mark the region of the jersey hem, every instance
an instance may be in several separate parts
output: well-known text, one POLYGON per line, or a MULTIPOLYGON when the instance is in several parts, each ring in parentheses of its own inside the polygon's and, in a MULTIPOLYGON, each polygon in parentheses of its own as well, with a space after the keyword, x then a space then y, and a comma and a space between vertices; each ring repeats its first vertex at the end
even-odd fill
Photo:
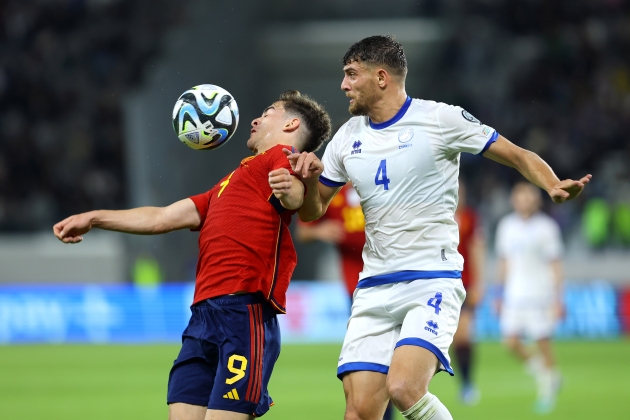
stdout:
POLYGON ((386 274, 368 277, 361 280, 357 283, 357 288, 364 288, 400 282, 426 279, 449 278, 456 279, 461 278, 461 271, 457 270, 441 271, 424 271, 406 270, 386 274))
POLYGON ((412 338, 405 338, 397 342, 395 348, 406 345, 411 345, 421 347, 426 349, 430 351, 435 354, 435 355, 444 367, 444 369, 440 368, 439 370, 447 371, 451 376, 454 376, 454 373, 448 361, 444 355, 439 349, 439 348, 424 339, 411 337, 412 338))

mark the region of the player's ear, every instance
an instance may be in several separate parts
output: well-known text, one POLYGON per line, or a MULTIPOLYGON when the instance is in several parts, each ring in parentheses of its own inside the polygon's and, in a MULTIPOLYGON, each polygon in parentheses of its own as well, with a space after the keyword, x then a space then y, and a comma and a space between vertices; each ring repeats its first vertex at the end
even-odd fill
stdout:
POLYGON ((377 82, 380 88, 382 89, 386 87, 389 81, 390 76, 386 70, 382 68, 378 68, 376 72, 377 82))
POLYGON ((287 120, 283 128, 283 131, 289 133, 294 132, 300 127, 300 123, 301 123, 299 119, 294 117, 287 120))

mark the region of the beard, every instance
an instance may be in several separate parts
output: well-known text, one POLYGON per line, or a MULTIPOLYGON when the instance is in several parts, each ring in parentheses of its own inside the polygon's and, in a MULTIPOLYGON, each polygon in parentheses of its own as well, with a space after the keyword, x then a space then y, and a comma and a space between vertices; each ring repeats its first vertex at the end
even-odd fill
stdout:
POLYGON ((349 106, 348 110, 352 115, 357 116, 363 116, 368 115, 372 105, 378 100, 378 95, 374 92, 366 92, 351 98, 353 101, 349 106))

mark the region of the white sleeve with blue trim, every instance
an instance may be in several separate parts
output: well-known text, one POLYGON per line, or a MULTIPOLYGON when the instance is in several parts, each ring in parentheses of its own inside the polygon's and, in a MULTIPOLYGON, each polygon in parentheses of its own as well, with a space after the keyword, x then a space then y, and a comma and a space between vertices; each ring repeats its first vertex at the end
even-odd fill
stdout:
POLYGON ((327 146, 323 156, 322 161, 324 168, 323 172, 320 177, 320 182, 331 187, 340 187, 344 185, 348 182, 348 176, 345 169, 341 152, 342 145, 344 144, 344 135, 346 128, 344 124, 337 132, 327 146))
POLYGON ((484 125, 477 119, 461 107, 442 104, 439 105, 437 111, 437 116, 442 136, 448 151, 454 153, 458 153, 465 152, 475 154, 483 154, 498 137, 498 132, 491 127, 484 125))

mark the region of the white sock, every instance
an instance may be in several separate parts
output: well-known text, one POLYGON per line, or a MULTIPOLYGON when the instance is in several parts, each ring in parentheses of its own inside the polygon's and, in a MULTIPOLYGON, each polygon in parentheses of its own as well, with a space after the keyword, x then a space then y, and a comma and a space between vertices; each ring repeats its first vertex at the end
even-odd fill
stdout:
POLYGON ((537 375, 538 398, 546 400, 553 400, 557 392, 559 378, 559 374, 556 369, 551 369, 544 367, 537 375))
POLYGON ((448 410, 435 395, 428 392, 414 405, 401 413, 405 419, 410 420, 453 420, 453 418, 448 410))

